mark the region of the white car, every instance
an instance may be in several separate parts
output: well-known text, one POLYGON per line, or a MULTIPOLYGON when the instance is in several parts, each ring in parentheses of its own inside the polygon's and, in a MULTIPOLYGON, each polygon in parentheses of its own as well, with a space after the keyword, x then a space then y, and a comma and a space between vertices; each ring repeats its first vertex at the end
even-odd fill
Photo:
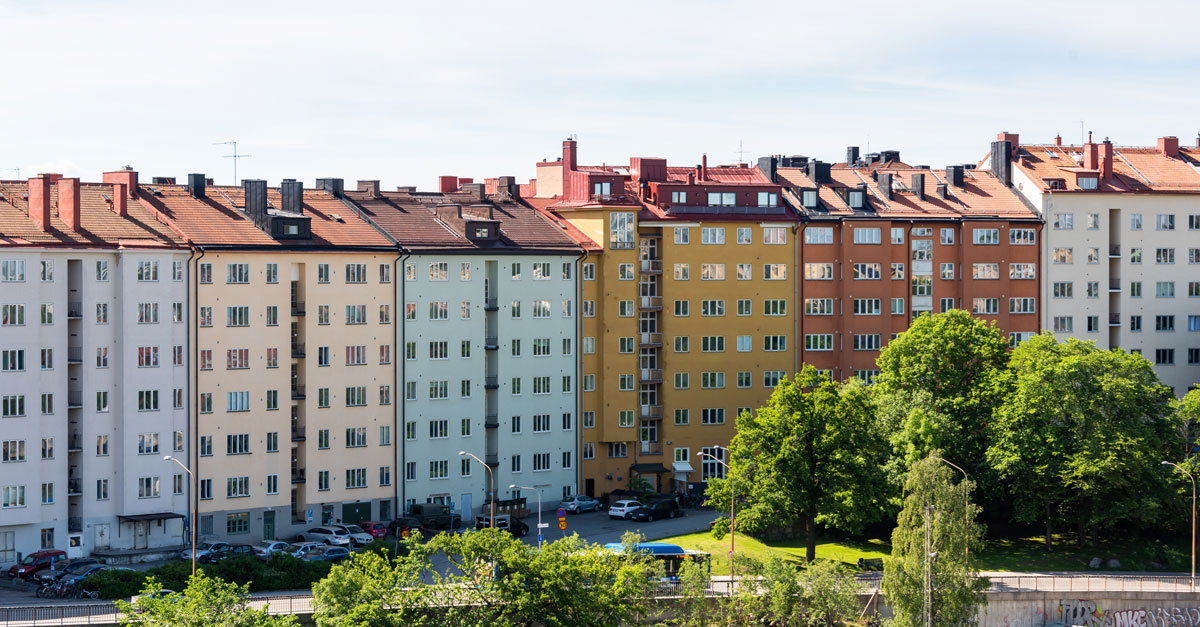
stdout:
MULTIPOLYGON (((227 546, 228 542, 221 542, 201 542, 197 544, 195 558, 198 559, 212 552, 227 546)), ((192 560, 192 549, 185 549, 180 554, 180 558, 186 560, 192 560)))
POLYGON ((351 524, 334 523, 328 526, 332 528, 345 530, 349 535, 351 541, 354 546, 363 546, 374 540, 374 537, 357 525, 351 524))
POLYGON ((300 537, 302 540, 314 542, 322 542, 328 545, 349 545, 351 541, 350 535, 345 529, 325 526, 310 529, 301 533, 300 537))
POLYGON ((643 506, 639 501, 633 500, 618 500, 609 507, 608 516, 613 519, 628 519, 633 511, 643 506))
POLYGON ((253 546, 253 551, 258 558, 264 560, 268 559, 273 554, 277 552, 286 552, 289 548, 289 543, 278 541, 265 540, 253 546))

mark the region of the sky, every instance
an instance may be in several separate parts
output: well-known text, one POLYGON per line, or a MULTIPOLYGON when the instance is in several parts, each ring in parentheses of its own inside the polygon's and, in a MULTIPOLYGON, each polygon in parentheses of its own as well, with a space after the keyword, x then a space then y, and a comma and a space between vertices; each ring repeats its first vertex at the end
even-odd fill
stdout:
POLYGON ((776 154, 799 154, 841 162, 848 146, 899 150, 905 163, 936 166, 980 160, 998 131, 1019 132, 1023 141, 1079 143, 1083 130, 1122 145, 1154 145, 1157 136, 1175 135, 1191 146, 1200 130, 1200 45, 1200 3, 1188 1, 886 2, 743 2, 646 0, 593 2, 311 2, 14 1, 0 0, 0 57, 7 61, 6 97, 0 98, 0 179, 51 171, 98 181, 101 172, 131 165, 145 179, 203 171, 220 185, 233 182, 232 146, 214 143, 237 140, 239 178, 299 178, 311 186, 317 177, 381 180, 386 188, 404 184, 434 190, 437 176, 533 178, 536 161, 556 158, 567 135, 577 136, 581 164, 625 164, 633 156, 665 157, 672 165, 695 165, 706 152, 712 165, 776 154))

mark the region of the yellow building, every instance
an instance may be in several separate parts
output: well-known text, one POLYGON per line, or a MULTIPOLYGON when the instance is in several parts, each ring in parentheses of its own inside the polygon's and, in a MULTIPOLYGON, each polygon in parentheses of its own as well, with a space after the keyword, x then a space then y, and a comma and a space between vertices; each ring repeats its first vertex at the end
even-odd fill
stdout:
POLYGON ((582 263, 583 483, 584 494, 601 495, 628 488, 632 477, 642 476, 662 492, 686 492, 689 484, 724 475, 720 464, 697 457, 701 451, 723 459, 740 412, 763 405, 780 378, 796 371, 796 309, 797 217, 779 198, 779 187, 746 165, 685 168, 668 167, 664 159, 633 158, 628 166, 578 166, 575 141, 567 140, 560 161, 538 163, 538 178, 521 190, 528 202, 553 217, 589 251, 582 263))
POLYGON ((195 249, 191 264, 194 333, 190 343, 192 375, 190 466, 198 472, 199 534, 243 541, 287 537, 320 523, 391 519, 396 511, 395 386, 396 245, 357 215, 355 208, 337 197, 336 180, 322 181, 336 190, 304 190, 299 182, 285 181, 280 189, 267 189, 265 181, 246 180, 243 187, 206 187, 203 175, 192 175, 187 186, 170 184, 142 185, 140 200, 168 218, 195 249))

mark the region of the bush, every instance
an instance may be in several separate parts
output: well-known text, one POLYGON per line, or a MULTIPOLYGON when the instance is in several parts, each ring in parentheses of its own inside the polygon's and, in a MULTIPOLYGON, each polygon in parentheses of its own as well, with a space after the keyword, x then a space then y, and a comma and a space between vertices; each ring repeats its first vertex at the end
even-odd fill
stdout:
MULTIPOLYGON (((165 590, 181 591, 185 589, 191 576, 191 563, 189 559, 182 561, 174 561, 149 569, 146 574, 156 579, 165 590)), ((205 567, 198 565, 198 572, 205 567)))
POLYGON ((88 577, 80 584, 82 589, 98 592, 101 599, 108 599, 128 598, 139 593, 146 583, 147 577, 146 573, 129 570, 106 569, 93 574, 88 577))
POLYGON ((283 553, 274 553, 261 569, 261 575, 250 582, 251 591, 266 591, 304 589, 312 588, 313 583, 324 578, 328 573, 333 563, 327 562, 313 562, 301 560, 289 554, 283 553))
POLYGON ((404 557, 408 552, 407 545, 402 542, 397 542, 395 539, 381 538, 373 541, 363 546, 362 552, 373 552, 378 554, 386 559, 392 559, 397 556, 397 548, 400 551, 399 556, 404 557))

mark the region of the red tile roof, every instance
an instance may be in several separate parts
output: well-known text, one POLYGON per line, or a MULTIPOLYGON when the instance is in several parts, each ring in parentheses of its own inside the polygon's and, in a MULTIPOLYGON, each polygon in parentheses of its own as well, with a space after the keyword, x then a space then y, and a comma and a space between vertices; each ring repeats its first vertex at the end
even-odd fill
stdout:
MULTIPOLYGON (((368 248, 395 248, 393 244, 366 221, 358 217, 354 209, 323 190, 305 189, 303 193, 303 211, 311 220, 311 239, 283 239, 277 240, 258 228, 244 210, 244 188, 228 186, 209 186, 203 198, 193 198, 185 185, 149 185, 141 184, 139 201, 160 212, 176 225, 192 243, 201 246, 325 247, 334 246, 368 248)), ((278 189, 271 188, 267 193, 269 209, 281 207, 282 199, 278 189)))
MULTIPOLYGON (((724 185, 773 185, 757 168, 733 166, 717 166, 706 168, 708 179, 704 181, 697 180, 694 184, 701 185, 708 183, 718 183, 724 185)), ((671 182, 687 182, 689 174, 696 174, 696 168, 668 166, 667 171, 667 179, 671 182)))
POLYGON ((1079 187, 1076 180, 1076 172, 1088 172, 1082 168, 1084 147, 1079 146, 1022 144, 1013 165, 1024 173, 1045 191, 1050 191, 1050 179, 1060 180, 1054 192, 1114 193, 1141 192, 1200 193, 1200 175, 1193 164, 1200 163, 1200 150, 1180 148, 1181 157, 1168 157, 1154 147, 1114 147, 1112 177, 1100 181, 1096 190, 1084 190, 1079 187))
POLYGON ((575 225, 564 218, 558 213, 549 208, 561 201, 561 197, 553 197, 551 198, 522 198, 521 201, 536 211, 559 228, 578 245, 591 253, 598 253, 603 251, 603 247, 594 241, 575 225))
POLYGON ((29 216, 27 199, 28 183, 24 181, 0 181, 0 246, 114 247, 183 247, 183 239, 166 224, 156 218, 154 214, 131 200, 127 202, 127 215, 123 218, 112 211, 113 185, 98 183, 80 183, 80 232, 72 231, 58 215, 57 185, 49 185, 51 208, 50 231, 43 231, 29 216))

